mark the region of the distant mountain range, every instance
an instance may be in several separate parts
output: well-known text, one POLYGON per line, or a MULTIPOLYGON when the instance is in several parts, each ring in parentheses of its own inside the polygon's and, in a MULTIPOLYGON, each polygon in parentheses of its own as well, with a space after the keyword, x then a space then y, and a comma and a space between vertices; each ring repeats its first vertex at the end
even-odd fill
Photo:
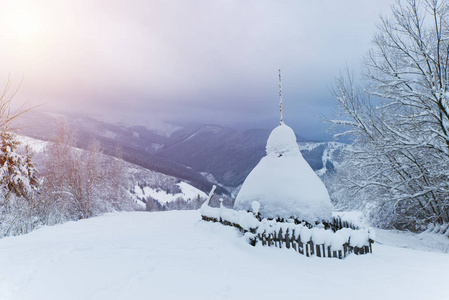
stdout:
MULTIPOLYGON (((249 173, 265 154, 265 145, 271 130, 263 129, 238 130, 214 125, 190 126, 182 127, 169 124, 160 124, 154 128, 121 124, 112 124, 90 117, 79 115, 63 115, 35 111, 29 113, 16 124, 16 130, 19 134, 47 141, 51 140, 59 121, 64 120, 69 128, 75 132, 77 140, 76 146, 80 148, 86 148, 93 138, 98 140, 104 153, 108 155, 115 155, 117 146, 120 146, 124 160, 149 170, 178 178, 207 193, 213 184, 217 184, 219 194, 231 197, 231 193, 240 186, 249 173)), ((305 159, 320 176, 335 169, 335 162, 340 161, 340 151, 347 145, 334 142, 315 142, 297 136, 298 144, 305 159)))

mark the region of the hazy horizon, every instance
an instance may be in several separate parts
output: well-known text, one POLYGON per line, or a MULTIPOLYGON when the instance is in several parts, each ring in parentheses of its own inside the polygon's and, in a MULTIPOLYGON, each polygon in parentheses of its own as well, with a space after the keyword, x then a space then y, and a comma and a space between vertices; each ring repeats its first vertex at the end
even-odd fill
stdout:
POLYGON ((278 69, 282 69, 282 78, 285 122, 294 128, 297 134, 308 138, 323 139, 330 137, 325 133, 327 126, 318 116, 330 116, 334 110, 334 102, 329 91, 335 78, 347 66, 358 73, 360 60, 369 49, 380 13, 387 13, 392 0, 382 0, 375 3, 352 0, 338 1, 288 1, 275 3, 255 1, 193 1, 188 3, 181 1, 73 1, 47 1, 2 1, 0 5, 0 33, 5 44, 0 49, 0 62, 3 67, 0 73, 0 87, 4 86, 9 75, 15 87, 23 80, 16 101, 33 105, 43 104, 44 110, 89 114, 93 116, 115 119, 154 120, 180 124, 193 123, 203 124, 207 123, 240 128, 270 128, 278 123, 278 69))

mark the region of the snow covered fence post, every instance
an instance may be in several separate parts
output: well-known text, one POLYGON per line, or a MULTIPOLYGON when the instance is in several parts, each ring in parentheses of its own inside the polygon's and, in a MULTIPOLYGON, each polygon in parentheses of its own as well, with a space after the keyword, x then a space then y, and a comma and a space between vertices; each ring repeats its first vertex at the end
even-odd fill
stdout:
POLYGON ((215 211, 209 206, 210 204, 210 202, 214 194, 216 189, 216 185, 213 185, 213 186, 209 194, 208 198, 202 205, 200 209, 202 217, 203 220, 208 221, 212 221, 219 222, 220 220, 219 214, 215 213, 215 211))
POLYGON ((213 185, 213 186, 209 194, 208 198, 206 202, 206 205, 210 206, 210 202, 214 194, 216 189, 216 185, 213 185))

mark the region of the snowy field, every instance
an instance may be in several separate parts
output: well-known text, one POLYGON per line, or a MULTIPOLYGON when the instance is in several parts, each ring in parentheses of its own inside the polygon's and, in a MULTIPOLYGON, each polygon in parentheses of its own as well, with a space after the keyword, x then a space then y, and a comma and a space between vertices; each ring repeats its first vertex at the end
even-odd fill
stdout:
POLYGON ((134 190, 135 195, 141 199, 145 199, 149 196, 158 201, 159 203, 164 204, 175 201, 179 198, 186 199, 184 200, 188 201, 192 200, 198 197, 207 198, 208 196, 207 194, 200 190, 185 182, 182 181, 176 184, 180 189, 182 193, 171 194, 166 191, 159 189, 146 186, 142 189, 139 185, 135 185, 134 190))
POLYGON ((133 299, 321 299, 449 299, 449 259, 447 238, 432 235, 422 236, 378 230, 377 238, 381 244, 376 243, 372 255, 357 256, 352 255, 343 260, 320 258, 308 258, 286 249, 255 247, 248 245, 235 228, 201 221, 199 211, 149 212, 116 213, 77 222, 42 228, 24 236, 0 239, 0 300, 8 300, 133 299))

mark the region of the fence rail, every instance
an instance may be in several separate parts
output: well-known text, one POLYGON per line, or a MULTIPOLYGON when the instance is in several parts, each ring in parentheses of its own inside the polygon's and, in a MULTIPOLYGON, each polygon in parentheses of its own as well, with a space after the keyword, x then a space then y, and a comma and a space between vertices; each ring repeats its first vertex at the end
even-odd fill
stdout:
MULTIPOLYGON (((294 231, 290 233, 288 229, 284 232, 280 229, 272 233, 256 233, 256 229, 248 230, 244 229, 239 224, 230 222, 222 219, 218 219, 202 215, 202 219, 206 221, 218 222, 224 225, 236 227, 243 233, 251 232, 252 236, 249 240, 250 244, 255 245, 259 242, 264 246, 283 248, 292 249, 299 253, 308 257, 312 256, 334 258, 342 259, 352 253, 360 255, 372 253, 372 245, 374 241, 370 239, 368 241, 369 245, 365 245, 361 247, 356 246, 354 247, 350 245, 349 241, 343 244, 341 250, 333 250, 331 246, 323 244, 314 244, 311 240, 305 243, 301 242, 301 237, 296 235, 294 231)), ((350 224, 349 226, 343 226, 341 227, 351 228, 350 224)))

